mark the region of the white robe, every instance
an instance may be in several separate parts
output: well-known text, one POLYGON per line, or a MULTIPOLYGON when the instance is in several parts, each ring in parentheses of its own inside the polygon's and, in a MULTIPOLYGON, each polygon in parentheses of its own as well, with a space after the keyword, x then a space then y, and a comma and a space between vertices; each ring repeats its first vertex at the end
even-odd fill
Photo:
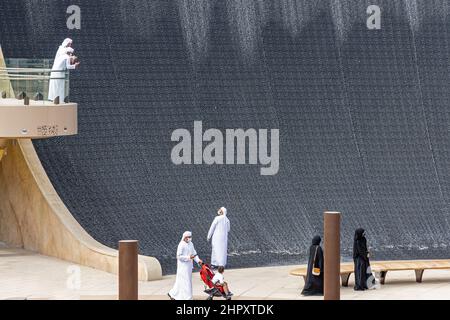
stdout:
MULTIPOLYGON (((183 240, 178 244, 177 255, 177 267, 176 280, 173 288, 169 291, 169 295, 176 300, 193 300, 192 285, 192 275, 193 263, 189 256, 193 255, 197 255, 196 251, 192 242, 187 243, 183 240)), ((198 256, 195 256, 194 261, 199 262, 198 256)))
POLYGON ((60 71, 62 72, 51 72, 50 82, 49 83, 49 87, 48 100, 53 101, 59 95, 60 103, 62 103, 66 97, 65 86, 66 83, 64 70, 75 69, 75 65, 70 65, 70 55, 64 54, 56 58, 53 65, 52 70, 60 71))
POLYGON ((228 233, 230 230, 230 222, 225 214, 216 217, 212 223, 208 233, 207 240, 209 241, 212 237, 212 245, 211 264, 217 266, 226 266, 227 260, 227 255, 228 233))

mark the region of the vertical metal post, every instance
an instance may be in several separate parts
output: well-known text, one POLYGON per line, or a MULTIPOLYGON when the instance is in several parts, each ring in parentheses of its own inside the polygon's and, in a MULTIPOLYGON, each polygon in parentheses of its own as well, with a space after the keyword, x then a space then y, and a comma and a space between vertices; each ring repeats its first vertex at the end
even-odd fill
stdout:
POLYGON ((328 211, 324 213, 324 300, 340 300, 340 226, 341 214, 338 212, 332 212, 328 211))
POLYGON ((119 242, 119 270, 118 274, 119 286, 119 300, 138 300, 138 240, 123 240, 119 242))

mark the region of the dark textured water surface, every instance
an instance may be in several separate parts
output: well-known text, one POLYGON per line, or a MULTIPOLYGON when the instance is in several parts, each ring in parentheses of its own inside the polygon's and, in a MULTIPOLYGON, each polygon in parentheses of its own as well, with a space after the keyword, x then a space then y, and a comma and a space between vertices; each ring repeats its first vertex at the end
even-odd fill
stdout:
POLYGON ((377 259, 449 258, 450 152, 450 31, 449 1, 411 0, 285 0, 263 1, 181 0, 177 1, 117 0, 78 0, 82 18, 81 30, 67 30, 66 9, 73 1, 4 0, 0 2, 0 43, 7 58, 52 58, 64 37, 71 37, 83 67, 71 74, 71 99, 79 104, 79 135, 72 137, 34 141, 35 147, 56 190, 79 223, 98 241, 114 248, 120 239, 139 239, 141 253, 159 258, 165 274, 174 272, 176 247, 184 230, 192 230, 198 254, 208 261, 210 248, 206 241, 207 230, 219 206, 227 206, 232 228, 229 241, 230 267, 288 264, 303 262, 312 236, 322 231, 322 212, 327 209, 342 211, 342 252, 344 260, 350 257, 354 229, 361 226, 367 229, 367 237, 377 259), (203 121, 204 128, 280 129, 280 169, 276 176, 260 176, 260 165, 174 165, 171 161, 171 133, 178 128, 193 130, 193 120, 203 121), (379 5, 382 13, 381 30, 368 30, 366 8, 372 4, 379 5))

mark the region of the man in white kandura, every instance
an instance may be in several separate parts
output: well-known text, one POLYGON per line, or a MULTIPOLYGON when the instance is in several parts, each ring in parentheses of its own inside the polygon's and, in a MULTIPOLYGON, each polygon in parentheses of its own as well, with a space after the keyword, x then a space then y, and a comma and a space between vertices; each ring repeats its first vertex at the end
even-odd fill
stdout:
POLYGON ((192 233, 189 231, 185 231, 183 235, 177 249, 177 267, 176 280, 173 288, 169 291, 168 295, 171 300, 193 300, 192 287, 192 278, 193 260, 199 264, 204 263, 199 258, 192 242, 192 233))
POLYGON ((66 76, 65 71, 68 70, 75 69, 79 66, 80 62, 76 56, 71 56, 66 53, 65 54, 59 55, 54 62, 50 78, 49 87, 48 100, 53 101, 58 96, 61 103, 63 102, 66 96, 66 76))
POLYGON ((226 215, 228 210, 224 207, 221 207, 218 211, 218 215, 212 223, 208 233, 207 240, 208 242, 212 237, 212 246, 211 263, 212 267, 226 266, 227 260, 227 255, 228 233, 230 230, 230 222, 226 215))
POLYGON ((65 70, 74 69, 80 64, 72 63, 76 57, 71 59, 71 56, 75 50, 72 47, 73 40, 67 37, 59 47, 55 56, 53 64, 52 71, 50 76, 49 89, 48 100, 53 101, 58 95, 61 103, 66 98, 65 86, 66 83, 65 78, 65 70))

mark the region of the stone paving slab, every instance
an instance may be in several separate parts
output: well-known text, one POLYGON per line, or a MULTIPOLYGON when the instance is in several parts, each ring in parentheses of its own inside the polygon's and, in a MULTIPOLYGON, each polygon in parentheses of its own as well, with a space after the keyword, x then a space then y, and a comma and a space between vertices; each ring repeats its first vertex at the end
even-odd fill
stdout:
MULTIPOLYGON (((95 300, 104 299, 113 300, 117 299, 117 276, 95 269, 78 265, 65 261, 24 250, 0 246, 0 299, 33 299, 37 300, 58 299, 90 299, 95 300)), ((234 299, 240 300, 291 299, 307 299, 312 300, 323 299, 320 297, 302 297, 300 293, 303 283, 303 278, 288 275, 295 266, 282 266, 280 267, 270 267, 226 270, 225 277, 235 295, 234 299)), ((349 288, 341 288, 341 298, 350 300, 411 299, 450 299, 450 270, 426 270, 424 276, 423 283, 415 283, 414 271, 401 271, 388 273, 387 282, 381 289, 362 292, 352 291, 353 275, 350 279, 349 288)), ((164 276, 162 280, 147 282, 139 282, 139 288, 140 298, 146 300, 168 300, 167 293, 175 282, 175 275, 164 276)), ((204 288, 198 273, 193 273, 194 299, 205 299, 204 288)))

